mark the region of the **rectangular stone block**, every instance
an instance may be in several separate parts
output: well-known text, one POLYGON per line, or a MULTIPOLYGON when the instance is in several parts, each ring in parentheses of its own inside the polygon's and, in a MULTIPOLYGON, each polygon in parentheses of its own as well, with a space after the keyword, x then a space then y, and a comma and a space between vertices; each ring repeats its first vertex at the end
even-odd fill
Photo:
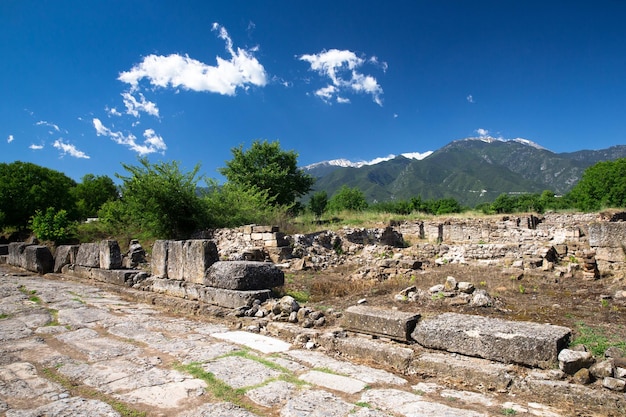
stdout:
POLYGON ((528 322, 519 322, 479 316, 453 313, 444 313, 432 318, 425 319, 419 322, 412 334, 412 338, 421 345, 428 348, 442 350, 507 363, 513 363, 529 366, 546 368, 551 367, 556 363, 559 351, 567 346, 571 335, 571 330, 566 327, 528 322))
POLYGON ((626 262, 626 255, 623 248, 619 247, 620 248, 610 247, 596 247, 596 253, 595 258, 597 261, 618 262, 626 262))
POLYGON ((264 240, 264 234, 262 233, 252 233, 251 236, 251 240, 264 240))
POLYGON ((598 222, 589 224, 588 228, 589 244, 592 247, 602 247, 621 248, 622 246, 626 246, 626 222, 598 222))
POLYGON ((183 249, 184 253, 183 280, 190 282, 201 284, 204 282, 204 277, 207 270, 211 265, 219 260, 219 256, 217 248, 213 240, 198 239, 196 240, 188 240, 184 242, 183 249))
POLYGON ((85 279, 89 279, 112 284, 130 286, 133 284, 133 278, 139 272, 136 270, 104 270, 104 269, 74 265, 73 268, 66 266, 62 268, 62 273, 85 279))
POLYGON ((122 257, 120 248, 118 242, 114 240, 102 240, 99 244, 99 268, 107 270, 120 269, 122 266, 122 257))
POLYGON ((167 248, 167 278, 175 280, 184 280, 184 241, 169 241, 167 248))
POLYGON ((23 268, 25 267, 25 262, 23 254, 25 249, 28 245, 23 242, 13 242, 9 243, 8 258, 8 264, 11 265, 23 268))
POLYGON ((57 273, 61 273, 63 266, 70 264, 75 264, 78 251, 80 245, 62 245, 56 248, 54 258, 55 260, 54 265, 53 272, 57 273))
POLYGON ((23 254, 24 268, 30 271, 40 274, 45 274, 53 271, 54 265, 54 260, 51 252, 47 246, 31 245, 26 246, 23 254))
POLYGON ((403 312, 360 305, 347 308, 344 312, 342 320, 342 325, 346 330, 389 338, 395 340, 406 342, 411 340, 411 334, 415 328, 420 316, 419 314, 403 312))
POLYGON ((257 225, 252 225, 252 233, 271 233, 278 232, 279 228, 277 226, 257 225))
POLYGON ((152 250, 151 269, 151 274, 156 277, 168 278, 167 272, 168 256, 168 246, 170 241, 164 240, 158 240, 154 242, 152 250))
POLYGON ((256 290, 269 289, 284 285, 284 273, 273 264, 265 262, 245 261, 217 261, 207 270, 203 284, 212 287, 233 290, 256 290))
POLYGON ((100 264, 100 247, 99 243, 84 243, 80 245, 76 258, 76 265, 86 267, 99 268, 100 264))
POLYGON ((262 301, 269 299, 271 295, 271 290, 240 291, 206 287, 202 285, 181 281, 177 281, 157 278, 153 278, 150 290, 154 292, 185 299, 198 300, 209 304, 227 308, 238 308, 244 306, 251 306, 255 299, 262 301))

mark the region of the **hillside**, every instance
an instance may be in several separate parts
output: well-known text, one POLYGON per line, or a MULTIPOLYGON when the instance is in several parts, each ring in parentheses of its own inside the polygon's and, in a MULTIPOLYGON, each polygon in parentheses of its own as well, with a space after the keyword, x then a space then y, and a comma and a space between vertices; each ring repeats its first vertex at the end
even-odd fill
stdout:
POLYGON ((357 187, 363 191, 370 202, 412 198, 419 195, 424 199, 454 198, 463 205, 474 206, 482 202, 492 201, 501 193, 540 193, 547 189, 559 194, 567 193, 580 178, 586 168, 600 161, 626 157, 626 146, 621 145, 598 151, 585 150, 569 153, 554 153, 531 142, 523 140, 501 140, 489 138, 469 138, 452 142, 422 159, 411 159, 401 156, 375 164, 357 167, 316 164, 306 171, 318 178, 313 191, 325 190, 330 197, 342 186, 357 187))

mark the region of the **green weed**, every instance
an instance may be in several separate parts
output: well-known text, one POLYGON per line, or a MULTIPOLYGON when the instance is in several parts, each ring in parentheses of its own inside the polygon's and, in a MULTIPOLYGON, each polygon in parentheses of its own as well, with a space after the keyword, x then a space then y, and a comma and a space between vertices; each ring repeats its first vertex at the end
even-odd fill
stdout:
POLYGON ((578 335, 571 343, 573 346, 578 345, 583 345, 589 349, 595 357, 600 357, 604 356, 604 352, 610 347, 616 347, 626 353, 626 341, 606 336, 603 330, 599 329, 595 329, 581 322, 577 323, 578 329, 578 335))

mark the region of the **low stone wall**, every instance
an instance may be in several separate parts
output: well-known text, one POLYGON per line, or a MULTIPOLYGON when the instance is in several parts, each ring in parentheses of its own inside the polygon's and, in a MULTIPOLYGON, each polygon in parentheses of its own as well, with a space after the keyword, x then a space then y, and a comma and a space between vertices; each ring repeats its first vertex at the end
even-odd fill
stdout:
POLYGON ((25 269, 40 274, 45 274, 53 271, 54 263, 54 258, 49 248, 45 246, 35 245, 30 245, 23 242, 15 242, 8 245, 8 254, 6 260, 7 264, 25 269))

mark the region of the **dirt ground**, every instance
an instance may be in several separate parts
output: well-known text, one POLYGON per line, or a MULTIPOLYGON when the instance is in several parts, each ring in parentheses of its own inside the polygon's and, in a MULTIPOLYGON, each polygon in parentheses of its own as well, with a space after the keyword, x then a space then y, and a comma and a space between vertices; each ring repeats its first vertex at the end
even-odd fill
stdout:
POLYGON ((474 266, 457 264, 430 267, 419 271, 409 277, 397 277, 382 281, 350 281, 350 267, 343 266, 333 270, 317 271, 303 271, 286 275, 285 292, 309 299, 305 303, 323 310, 330 308, 342 310, 365 298, 370 305, 420 313, 422 317, 443 312, 454 312, 495 317, 510 320, 528 321, 565 326, 572 329, 575 343, 582 336, 591 336, 591 344, 626 347, 626 300, 614 298, 616 291, 626 289, 624 281, 606 277, 591 282, 576 276, 569 278, 557 277, 554 272, 546 272, 539 270, 525 271, 522 277, 503 272, 502 268, 494 266, 474 266), (427 290, 433 285, 445 283, 447 276, 452 276, 458 281, 469 281, 477 288, 485 289, 495 301, 493 307, 473 307, 469 305, 451 305, 448 299, 435 297, 418 302, 398 301, 393 298, 403 289, 413 285, 422 290, 427 290))

